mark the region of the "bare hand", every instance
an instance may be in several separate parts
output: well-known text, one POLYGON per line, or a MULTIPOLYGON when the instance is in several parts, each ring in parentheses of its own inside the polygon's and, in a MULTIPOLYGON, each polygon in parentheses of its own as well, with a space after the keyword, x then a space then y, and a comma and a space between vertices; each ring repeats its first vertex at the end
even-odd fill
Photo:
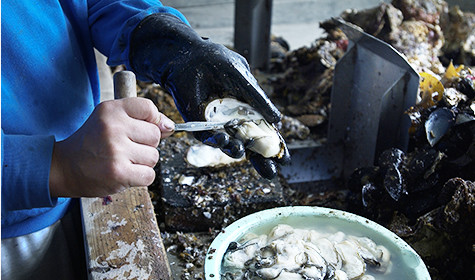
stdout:
POLYGON ((159 111, 150 100, 142 98, 127 98, 118 100, 107 101, 98 105, 83 126, 67 139, 55 143, 50 174, 50 192, 52 197, 95 197, 104 196, 119 192, 129 187, 150 185, 156 176, 153 169, 159 158, 157 147, 161 138, 167 137, 173 133, 174 123, 159 111))

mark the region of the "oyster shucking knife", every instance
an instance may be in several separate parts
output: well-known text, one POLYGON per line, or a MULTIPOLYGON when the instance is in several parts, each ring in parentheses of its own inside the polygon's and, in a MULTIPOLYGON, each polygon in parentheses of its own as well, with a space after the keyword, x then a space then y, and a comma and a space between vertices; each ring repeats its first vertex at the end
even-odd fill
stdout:
POLYGON ((214 130, 223 129, 227 126, 232 125, 231 123, 235 120, 230 120, 232 121, 220 122, 214 122, 198 121, 190 122, 175 124, 175 131, 186 131, 190 132, 199 131, 214 130))

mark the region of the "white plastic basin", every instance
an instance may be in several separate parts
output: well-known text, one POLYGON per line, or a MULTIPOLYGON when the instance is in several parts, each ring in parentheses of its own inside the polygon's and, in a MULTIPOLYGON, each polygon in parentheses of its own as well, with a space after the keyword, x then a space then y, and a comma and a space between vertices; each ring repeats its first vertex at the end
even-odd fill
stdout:
POLYGON ((427 280, 431 279, 426 267, 419 255, 403 240, 392 232, 380 225, 363 217, 347 212, 328 208, 307 206, 293 206, 291 207, 281 207, 260 211, 242 218, 236 221, 224 229, 214 240, 211 244, 206 257, 204 271, 206 280, 214 280, 221 279, 221 265, 222 259, 230 243, 234 241, 239 241, 246 233, 251 232, 262 234, 267 233, 275 226, 279 224, 288 224, 294 227, 318 229, 318 225, 328 225, 329 223, 335 228, 351 235, 368 237, 378 244, 385 246, 391 253, 391 258, 397 260, 396 265, 393 269, 397 269, 400 279, 427 280))

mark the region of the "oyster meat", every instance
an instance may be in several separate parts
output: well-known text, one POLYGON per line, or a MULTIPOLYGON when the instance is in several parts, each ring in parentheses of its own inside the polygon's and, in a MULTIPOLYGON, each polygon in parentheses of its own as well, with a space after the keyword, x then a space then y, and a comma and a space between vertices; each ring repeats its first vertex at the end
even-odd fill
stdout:
POLYGON ((268 123, 261 114, 248 104, 239 101, 231 98, 215 99, 207 105, 205 112, 205 117, 207 121, 225 122, 227 121, 236 120, 233 125, 227 128, 227 132, 238 139, 244 142, 245 146, 250 150, 260 154, 266 158, 276 157, 281 158, 284 153, 284 146, 283 141, 279 134, 277 129, 273 125, 268 123))
POLYGON ((230 157, 224 153, 219 149, 203 144, 198 144, 190 147, 186 155, 186 161, 190 164, 196 167, 215 167, 223 165, 227 165, 240 162, 246 158, 244 156, 238 159, 230 157))
MULTIPOLYGON (((260 154, 266 158, 276 157, 281 158, 284 153, 284 143, 277 129, 274 125, 268 123, 261 114, 257 112, 254 108, 247 104, 231 98, 215 99, 207 105, 205 112, 205 117, 208 122, 230 122, 230 125, 226 127, 226 131, 232 136, 242 141, 248 149, 260 154)), ((225 154, 218 148, 214 148, 210 146, 201 144, 193 145, 187 152, 186 159, 188 163, 199 168, 204 167, 215 167, 237 163, 244 160, 246 156, 236 159, 232 158, 225 154)))
POLYGON ((229 247, 223 259, 223 279, 349 279, 374 279, 374 275, 382 276, 391 272, 392 259, 389 252, 383 245, 378 245, 369 238, 352 236, 339 231, 333 234, 321 232, 311 229, 305 229, 295 228, 286 224, 281 224, 274 227, 268 235, 264 234, 258 235, 251 233, 244 237, 241 244, 236 243, 229 247), (368 274, 370 268, 373 275, 368 274))

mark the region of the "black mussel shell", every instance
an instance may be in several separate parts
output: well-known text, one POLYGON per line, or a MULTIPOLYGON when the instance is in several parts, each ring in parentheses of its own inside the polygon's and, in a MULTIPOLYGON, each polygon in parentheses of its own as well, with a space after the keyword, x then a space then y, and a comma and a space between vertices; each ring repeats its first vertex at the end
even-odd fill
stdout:
POLYGON ((375 185, 371 183, 367 183, 361 188, 362 202, 363 206, 365 207, 369 207, 375 204, 377 204, 376 202, 380 201, 380 200, 382 196, 381 190, 375 185))
POLYGON ((435 147, 438 150, 442 152, 446 155, 449 160, 454 160, 466 154, 470 147, 475 144, 475 121, 471 121, 462 123, 462 124, 454 126, 449 134, 444 136, 435 147))
POLYGON ((445 107, 443 108, 439 108, 432 112, 429 117, 425 124, 426 136, 429 143, 432 146, 436 145, 450 130, 455 124, 456 117, 455 113, 451 110, 445 107))
POLYGON ((457 85, 457 90, 464 94, 470 99, 474 98, 475 96, 475 88, 474 83, 472 79, 467 77, 463 77, 457 85))
POLYGON ((407 192, 406 181, 403 174, 404 174, 402 169, 395 165, 388 167, 384 179, 384 186, 387 192, 391 197, 395 201, 400 201, 403 196, 407 196, 407 192))
POLYGON ((400 166, 403 162, 405 157, 404 152, 396 148, 392 148, 382 152, 378 159, 378 163, 382 170, 383 174, 385 174, 387 169, 393 166, 400 166))
POLYGON ((408 171, 410 175, 415 177, 418 176, 423 176, 426 171, 432 166, 434 162, 439 156, 439 152, 434 149, 425 149, 413 154, 413 155, 409 161, 407 167, 408 165, 408 171))
POLYGON ((379 167, 375 166, 368 167, 364 167, 358 168, 352 173, 348 179, 347 185, 348 189, 356 193, 360 192, 363 186, 367 184, 373 184, 375 185, 381 182, 381 177, 379 171, 379 167))

